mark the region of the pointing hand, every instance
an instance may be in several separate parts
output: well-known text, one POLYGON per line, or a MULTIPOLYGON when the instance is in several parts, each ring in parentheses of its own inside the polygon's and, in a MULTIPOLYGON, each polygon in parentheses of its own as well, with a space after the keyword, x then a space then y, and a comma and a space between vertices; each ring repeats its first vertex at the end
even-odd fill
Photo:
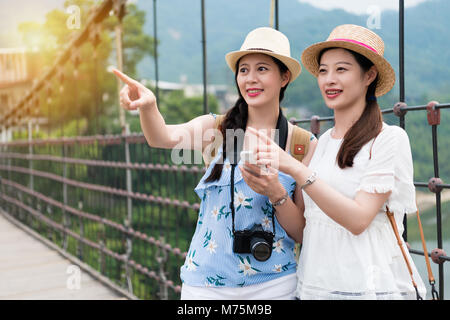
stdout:
POLYGON ((139 82, 133 79, 116 69, 111 70, 125 85, 120 92, 120 103, 121 107, 127 110, 134 110, 138 109, 151 108, 156 106, 156 100, 155 96, 152 91, 147 88, 139 82))

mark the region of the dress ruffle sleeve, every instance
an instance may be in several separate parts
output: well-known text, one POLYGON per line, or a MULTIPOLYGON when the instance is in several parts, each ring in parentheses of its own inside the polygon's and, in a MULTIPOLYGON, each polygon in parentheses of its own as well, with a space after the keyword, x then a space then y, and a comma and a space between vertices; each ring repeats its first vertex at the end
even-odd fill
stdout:
POLYGON ((394 190, 395 184, 395 158, 398 141, 398 136, 390 133, 391 129, 385 127, 379 135, 373 140, 368 143, 371 145, 368 165, 362 177, 357 191, 362 190, 371 193, 385 193, 394 190))
POLYGON ((415 189, 413 181, 413 163, 409 139, 406 132, 401 128, 397 126, 385 126, 382 131, 372 143, 369 163, 358 188, 357 191, 362 190, 371 193, 379 193, 392 192, 386 204, 395 215, 399 228, 402 229, 401 222, 405 213, 415 212, 417 209, 415 199, 415 189))

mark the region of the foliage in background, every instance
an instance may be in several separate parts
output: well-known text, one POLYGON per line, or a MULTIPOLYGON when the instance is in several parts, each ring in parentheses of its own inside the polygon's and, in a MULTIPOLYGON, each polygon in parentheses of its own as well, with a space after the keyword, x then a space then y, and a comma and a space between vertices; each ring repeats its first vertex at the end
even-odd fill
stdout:
MULTIPOLYGON (((63 67, 64 79, 55 77, 50 85, 51 97, 47 95, 47 90, 41 90, 41 115, 49 119, 50 125, 47 129, 47 136, 56 136, 73 134, 86 135, 117 132, 118 121, 110 117, 117 115, 117 83, 115 77, 107 70, 109 65, 116 65, 114 28, 118 22, 116 16, 112 15, 104 20, 101 26, 100 40, 97 46, 90 42, 82 45, 79 49, 80 60, 77 79, 74 72, 75 68, 72 62, 66 63, 63 67), (74 133, 71 122, 75 120, 79 122, 74 133)), ((42 64, 40 75, 50 66, 57 56, 80 30, 76 29, 69 29, 66 24, 69 14, 56 8, 47 14, 45 22, 41 24, 36 22, 24 22, 19 26, 19 30, 23 37, 23 41, 28 50, 40 52, 42 64)), ((124 63, 124 71, 135 78, 137 65, 145 55, 153 55, 153 39, 144 33, 142 28, 145 22, 145 12, 137 8, 135 4, 128 4, 127 13, 123 21, 124 33, 123 37, 124 63)), ((67 0, 64 5, 64 9, 74 4, 80 8, 81 18, 81 29, 85 26, 89 16, 98 1, 88 0, 67 0)))

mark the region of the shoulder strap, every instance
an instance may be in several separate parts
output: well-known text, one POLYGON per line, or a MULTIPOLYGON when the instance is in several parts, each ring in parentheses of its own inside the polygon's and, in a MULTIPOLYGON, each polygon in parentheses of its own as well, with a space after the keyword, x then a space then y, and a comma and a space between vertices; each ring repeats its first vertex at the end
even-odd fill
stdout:
MULTIPOLYGON (((417 208, 416 214, 418 222, 418 225, 420 233, 422 244, 424 252, 425 261, 426 263, 429 282, 432 289, 431 294, 432 292, 432 300, 440 300, 439 295, 435 288, 435 281, 431 267, 425 239, 419 212, 417 208)), ((418 208, 417 205, 416 203, 416 207, 418 208)))
POLYGON ((302 161, 304 157, 307 153, 309 149, 310 141, 312 133, 296 125, 294 125, 294 127, 291 138, 290 149, 291 155, 299 161, 302 161))
POLYGON ((205 163, 205 167, 208 167, 210 163, 217 153, 217 149, 219 148, 222 143, 221 139, 218 139, 217 132, 218 134, 219 127, 225 116, 226 115, 216 115, 214 129, 216 129, 213 141, 206 147, 203 153, 203 158, 205 163))
POLYGON ((389 209, 386 205, 386 214, 389 220, 394 233, 397 240, 397 242, 402 254, 408 270, 410 275, 412 284, 415 290, 417 300, 423 300, 421 296, 419 294, 417 285, 415 281, 414 282, 413 272, 411 266, 409 262, 402 244, 401 238, 399 234, 394 216, 393 212, 389 211, 389 209))

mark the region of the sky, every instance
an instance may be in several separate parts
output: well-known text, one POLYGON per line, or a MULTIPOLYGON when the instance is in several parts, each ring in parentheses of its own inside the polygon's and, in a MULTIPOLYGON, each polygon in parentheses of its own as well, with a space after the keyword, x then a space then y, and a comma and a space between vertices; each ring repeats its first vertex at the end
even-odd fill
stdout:
MULTIPOLYGON (((297 0, 301 3, 307 3, 316 7, 323 9, 342 9, 349 12, 357 14, 371 14, 375 6, 381 10, 379 11, 388 10, 398 10, 399 1, 393 0, 297 0)), ((427 0, 404 0, 405 8, 414 6, 422 2, 429 1, 427 0)))
MULTIPOLYGON (((41 22, 45 21, 45 14, 53 8, 63 9, 64 0, 0 0, 0 43, 7 43, 12 46, 21 44, 20 36, 17 30, 17 25, 23 21, 34 21, 41 22)), ((322 9, 332 9, 339 8, 355 14, 370 14, 389 9, 394 10, 398 10, 398 0, 296 0, 302 3, 306 3, 322 9)), ((407 8, 428 0, 404 0, 407 8)), ((136 0, 127 0, 130 2, 139 2, 136 0)), ((264 0, 264 2, 269 2, 269 0, 264 0)), ((148 0, 139 0, 140 1, 150 1, 148 0)))
POLYGON ((10 46, 21 46, 21 40, 20 35, 17 30, 17 26, 24 21, 33 21, 41 23, 45 22, 45 15, 53 9, 63 9, 64 0, 0 0, 0 45, 5 42, 10 46))

